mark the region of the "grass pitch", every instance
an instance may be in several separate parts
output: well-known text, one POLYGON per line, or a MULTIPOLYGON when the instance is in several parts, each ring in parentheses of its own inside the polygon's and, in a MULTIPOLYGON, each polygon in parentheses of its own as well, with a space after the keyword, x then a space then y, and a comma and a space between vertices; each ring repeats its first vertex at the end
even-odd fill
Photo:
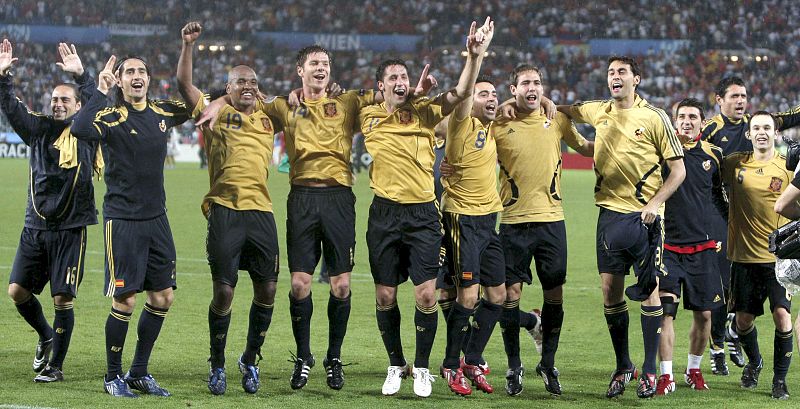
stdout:
MULTIPOLYGON (((312 325, 312 348, 318 363, 312 370, 308 385, 300 391, 291 390, 288 382, 293 365, 286 361, 294 347, 288 311, 289 274, 285 259, 285 201, 289 188, 286 175, 272 172, 269 182, 283 258, 273 320, 262 351, 261 388, 255 396, 243 392, 235 362, 245 343, 248 310, 252 292, 245 272, 235 297, 227 353, 228 392, 222 397, 211 396, 206 387, 208 348, 207 308, 211 297, 211 281, 205 257, 205 220, 200 211, 200 202, 208 188, 208 173, 192 164, 179 164, 176 169, 166 171, 168 214, 177 247, 178 291, 151 358, 150 371, 174 395, 170 398, 113 399, 104 393, 101 380, 105 370, 104 327, 111 301, 103 296, 103 239, 101 225, 90 226, 84 279, 75 303, 76 326, 64 368, 65 382, 54 384, 34 384, 31 363, 37 337, 7 298, 0 306, 0 408, 23 407, 73 408, 96 407, 178 408, 195 407, 404 407, 452 407, 478 404, 486 408, 532 407, 613 407, 624 406, 683 407, 789 407, 794 404, 770 400, 773 325, 768 317, 758 319, 761 349, 766 364, 757 390, 743 390, 738 386, 741 370, 731 365, 730 377, 712 376, 706 353, 702 367, 711 391, 694 392, 680 382, 676 393, 648 401, 638 400, 633 383, 622 398, 608 401, 604 395, 615 360, 603 315, 601 294, 595 264, 594 235, 597 212, 592 200, 593 174, 587 171, 565 171, 562 183, 569 241, 569 273, 564 295, 565 320, 556 361, 565 395, 557 399, 550 398, 533 370, 539 359, 531 341, 523 331, 521 340, 523 363, 528 370, 522 395, 510 399, 504 392, 506 360, 498 327, 484 354, 493 370, 488 380, 497 388, 493 395, 477 394, 464 399, 451 394, 442 379, 436 382, 430 399, 415 398, 409 379, 396 397, 382 397, 380 391, 388 363, 374 317, 374 297, 365 241, 366 217, 372 197, 366 172, 360 175, 354 188, 357 199, 357 231, 356 264, 352 279, 353 306, 342 360, 354 364, 345 368, 346 383, 342 392, 327 389, 322 361, 327 347, 327 286, 314 282, 312 291, 316 307, 312 325)), ((4 182, 0 187, 0 281, 7 282, 24 218, 28 172, 26 160, 0 160, 4 182)), ((402 285, 400 295, 405 352, 411 362, 414 350, 413 301, 410 283, 402 285)), ((685 367, 690 314, 682 310, 676 323, 677 337, 674 365, 678 380, 685 367)), ((637 303, 629 303, 631 355, 638 367, 643 359, 637 303)), ((130 365, 136 340, 136 325, 145 297, 140 295, 128 334, 123 362, 125 369, 130 365)), ((445 325, 442 319, 431 359, 432 372, 437 373, 445 348, 445 325)), ((536 282, 523 290, 522 308, 527 310, 541 305, 541 290, 536 282)), ((796 362, 788 376, 790 392, 800 393, 796 362)), ((53 315, 48 287, 40 300, 49 319, 53 315)), ((105 190, 103 182, 95 182, 98 210, 105 190)))

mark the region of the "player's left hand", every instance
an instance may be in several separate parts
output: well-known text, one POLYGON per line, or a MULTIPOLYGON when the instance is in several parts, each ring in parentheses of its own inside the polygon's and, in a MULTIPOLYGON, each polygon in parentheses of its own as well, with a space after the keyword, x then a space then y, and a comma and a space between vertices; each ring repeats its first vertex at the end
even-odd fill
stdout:
POLYGON ((446 178, 452 176, 455 172, 456 169, 454 165, 448 163, 446 158, 444 158, 440 164, 439 169, 441 176, 446 178))
POLYGON ((84 68, 78 55, 74 44, 59 43, 58 48, 58 52, 63 62, 56 62, 57 66, 67 73, 70 73, 77 77, 81 76, 84 72, 84 68))
POLYGON ((438 82, 433 75, 429 75, 430 64, 426 64, 423 69, 422 73, 416 86, 413 93, 414 96, 427 96, 434 87, 435 89, 438 85, 438 82))
POLYGON ((203 129, 204 130, 210 130, 215 125, 220 111, 227 103, 224 97, 220 97, 215 100, 210 102, 195 121, 195 126, 203 129))
POLYGON ((514 103, 508 101, 501 104, 499 108, 500 108, 501 117, 511 119, 511 120, 516 119, 516 107, 514 103))
POLYGON ((644 224, 652 224, 656 219, 658 215, 658 211, 661 204, 652 200, 641 209, 641 219, 644 224))

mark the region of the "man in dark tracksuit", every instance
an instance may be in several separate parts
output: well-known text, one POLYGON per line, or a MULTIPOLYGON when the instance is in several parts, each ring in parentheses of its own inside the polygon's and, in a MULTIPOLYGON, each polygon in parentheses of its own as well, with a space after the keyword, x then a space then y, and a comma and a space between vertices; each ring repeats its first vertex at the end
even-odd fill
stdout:
MULTIPOLYGON (((73 301, 82 278, 86 240, 86 226, 97 223, 93 186, 91 180, 98 144, 78 141, 70 133, 73 116, 80 106, 78 87, 72 84, 58 84, 52 92, 51 107, 54 115, 48 116, 30 111, 14 94, 11 71, 14 60, 11 43, 5 40, 0 45, 0 106, 15 131, 30 148, 30 181, 25 221, 11 273, 8 292, 20 314, 39 335, 33 366, 36 382, 54 382, 63 380, 62 366, 67 352, 74 324, 73 301), (40 294, 49 280, 55 311, 52 328, 44 316, 41 305, 34 294, 40 294)), ((58 48, 64 63, 57 63, 64 71, 73 75, 85 100, 96 84, 84 71, 74 48, 61 43, 58 48)))

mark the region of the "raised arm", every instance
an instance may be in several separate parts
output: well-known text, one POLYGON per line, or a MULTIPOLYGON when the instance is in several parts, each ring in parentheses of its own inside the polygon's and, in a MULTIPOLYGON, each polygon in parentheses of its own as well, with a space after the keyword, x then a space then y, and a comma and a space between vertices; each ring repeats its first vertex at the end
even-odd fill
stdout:
POLYGON ((82 106, 87 104, 96 86, 95 82, 85 71, 74 44, 59 43, 58 51, 62 61, 55 64, 64 72, 70 74, 79 86, 80 100, 82 106))
POLYGON ((85 106, 80 109, 74 118, 71 132, 77 139, 92 140, 100 140, 104 138, 109 129, 103 121, 94 121, 98 113, 107 107, 108 101, 106 96, 108 92, 115 85, 115 77, 113 73, 113 69, 116 62, 116 57, 112 55, 99 75, 98 86, 85 106))
POLYGON ((182 47, 177 68, 177 77, 178 89, 189 109, 194 109, 199 99, 202 98, 202 92, 192 84, 193 59, 192 55, 195 41, 199 38, 202 30, 200 23, 196 22, 190 22, 183 27, 181 31, 182 39, 182 47))
POLYGON ((39 133, 43 115, 31 112, 15 95, 11 75, 11 69, 18 58, 13 57, 13 48, 10 42, 5 38, 0 45, 0 108, 5 114, 14 130, 26 144, 30 145, 31 138, 39 133))
MULTIPOLYGON (((452 112, 456 107, 460 103, 471 97, 484 55, 493 37, 494 31, 494 23, 489 16, 487 17, 484 25, 477 29, 475 21, 471 24, 466 43, 467 53, 468 51, 467 59, 456 88, 445 93, 441 96, 442 115, 446 116, 452 112)), ((462 108, 461 114, 465 108, 467 116, 471 107, 471 103, 468 107, 462 108)))

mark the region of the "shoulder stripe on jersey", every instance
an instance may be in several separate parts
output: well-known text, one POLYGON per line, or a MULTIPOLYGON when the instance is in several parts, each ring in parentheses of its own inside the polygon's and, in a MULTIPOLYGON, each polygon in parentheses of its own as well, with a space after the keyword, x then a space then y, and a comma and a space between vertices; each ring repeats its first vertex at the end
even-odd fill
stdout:
POLYGON ((669 119, 664 110, 653 106, 649 104, 645 104, 645 107, 657 113, 662 121, 664 127, 666 132, 668 141, 674 153, 679 154, 677 153, 682 152, 682 145, 675 134, 673 130, 672 124, 669 119))

